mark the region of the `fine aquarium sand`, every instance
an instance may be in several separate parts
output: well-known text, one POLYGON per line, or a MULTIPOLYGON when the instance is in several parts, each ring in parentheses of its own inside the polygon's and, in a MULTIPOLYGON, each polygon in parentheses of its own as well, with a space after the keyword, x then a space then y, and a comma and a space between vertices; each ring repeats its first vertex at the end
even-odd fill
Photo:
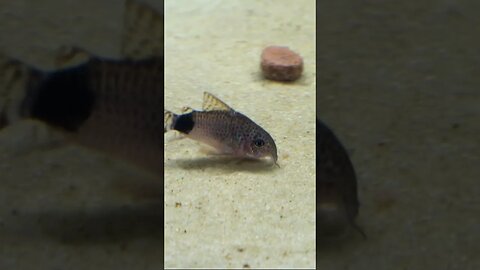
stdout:
POLYGON ((182 113, 182 107, 189 106, 196 110, 202 110, 202 96, 205 91, 213 94, 266 130, 274 139, 278 152, 278 167, 270 163, 247 160, 239 160, 233 157, 212 155, 202 144, 175 133, 166 132, 165 140, 165 267, 188 268, 315 268, 315 22, 315 1, 197 1, 182 1, 170 0, 165 3, 165 108, 175 113, 182 113), (284 83, 264 79, 260 66, 261 54, 264 48, 273 44, 283 44, 303 56, 304 67, 302 76, 296 82, 284 83))

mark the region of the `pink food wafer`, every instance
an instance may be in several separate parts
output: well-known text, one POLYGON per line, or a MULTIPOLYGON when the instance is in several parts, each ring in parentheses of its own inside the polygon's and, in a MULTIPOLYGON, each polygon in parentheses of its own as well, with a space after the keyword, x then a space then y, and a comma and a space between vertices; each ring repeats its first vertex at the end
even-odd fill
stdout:
POLYGON ((301 56, 291 50, 287 47, 281 46, 269 46, 264 49, 261 56, 261 67, 264 77, 271 80, 282 81, 293 81, 297 79, 301 76, 303 69, 303 60, 301 56))

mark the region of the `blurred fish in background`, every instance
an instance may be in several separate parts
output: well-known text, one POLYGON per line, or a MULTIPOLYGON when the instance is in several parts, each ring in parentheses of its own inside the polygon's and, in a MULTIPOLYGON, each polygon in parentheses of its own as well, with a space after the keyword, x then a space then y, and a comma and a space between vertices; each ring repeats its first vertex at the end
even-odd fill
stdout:
POLYGON ((362 229, 354 222, 359 212, 359 202, 357 192, 357 182, 354 168, 346 150, 331 130, 323 123, 317 119, 317 146, 320 151, 317 156, 317 179, 316 183, 317 193, 317 207, 316 211, 317 217, 317 232, 321 235, 330 236, 339 234, 343 232, 350 226, 357 230, 364 238, 366 236, 362 229))
POLYGON ((163 10, 158 11, 147 5, 131 0, 126 0, 123 35, 121 47, 122 59, 107 59, 90 53, 74 46, 63 46, 54 60, 57 69, 53 71, 43 71, 6 56, 0 56, 0 129, 26 118, 38 119, 63 132, 68 139, 91 148, 100 150, 133 163, 155 173, 163 173, 163 139, 161 135, 162 126, 161 122, 163 102, 163 75, 164 71, 163 52, 163 10))

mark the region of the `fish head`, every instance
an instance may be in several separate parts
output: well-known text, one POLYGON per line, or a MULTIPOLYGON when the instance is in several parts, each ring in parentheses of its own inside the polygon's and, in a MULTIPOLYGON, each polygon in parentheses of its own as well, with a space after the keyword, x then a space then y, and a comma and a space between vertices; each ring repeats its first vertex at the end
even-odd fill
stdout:
POLYGON ((276 163, 278 158, 277 155, 277 150, 276 145, 273 139, 265 130, 258 129, 252 132, 246 146, 247 155, 254 158, 261 158, 270 157, 276 163))

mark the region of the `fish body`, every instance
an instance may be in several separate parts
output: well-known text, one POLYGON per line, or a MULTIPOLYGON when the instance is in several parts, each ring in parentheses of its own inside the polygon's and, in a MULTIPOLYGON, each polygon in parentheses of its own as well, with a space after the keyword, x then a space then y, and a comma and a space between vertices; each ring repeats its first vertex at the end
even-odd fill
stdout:
POLYGON ((163 101, 163 57, 153 57, 141 60, 115 60, 92 56, 89 60, 78 65, 53 71, 41 71, 31 67, 26 67, 27 84, 18 100, 19 105, 13 104, 0 113, 2 121, 6 125, 13 124, 17 119, 32 118, 43 122, 63 132, 67 138, 74 142, 90 148, 96 149, 136 164, 150 171, 161 173, 163 169, 163 140, 160 136, 161 132, 161 121, 163 101))
POLYGON ((236 111, 208 92, 204 92, 204 100, 203 111, 192 111, 188 113, 178 115, 169 111, 165 111, 165 123, 164 132, 171 130, 176 130, 183 134, 187 137, 214 147, 219 153, 242 157, 254 158, 258 159, 266 157, 270 157, 276 165, 277 159, 277 149, 274 141, 270 134, 242 113, 236 111))
POLYGON ((115 59, 106 58, 70 44, 64 44, 53 57, 49 70, 39 69, 21 61, 0 53, 0 130, 26 118, 39 120, 63 132, 68 140, 130 162, 159 175, 163 175, 163 139, 160 135, 163 100, 164 75, 163 38, 164 19, 162 4, 156 8, 134 0, 126 0, 122 34, 120 42, 121 56, 115 59))
POLYGON ((343 230, 346 225, 351 225, 356 229, 364 236, 366 235, 354 221, 357 216, 359 211, 359 202, 357 192, 357 184, 356 175, 352 164, 344 147, 330 129, 324 124, 317 119, 317 144, 320 152, 317 161, 317 221, 319 232, 326 234, 335 234, 343 230))

